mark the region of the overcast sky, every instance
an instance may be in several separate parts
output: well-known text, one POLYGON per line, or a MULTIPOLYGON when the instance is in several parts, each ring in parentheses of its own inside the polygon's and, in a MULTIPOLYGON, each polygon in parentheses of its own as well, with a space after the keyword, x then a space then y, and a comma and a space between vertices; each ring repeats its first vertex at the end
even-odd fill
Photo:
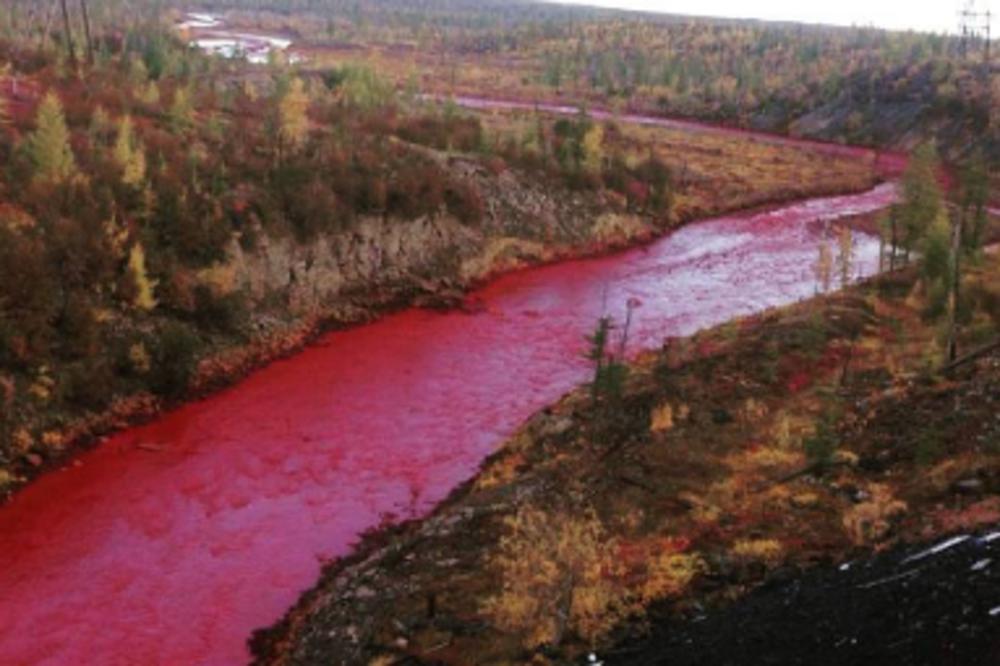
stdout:
MULTIPOLYGON (((959 10, 968 0, 833 0, 827 3, 814 0, 680 0, 556 0, 554 1, 681 14, 692 14, 708 16, 740 17, 849 25, 872 25, 894 29, 910 29, 939 32, 957 32, 959 10)), ((984 12, 992 2, 980 0, 974 4, 984 12)), ((998 25, 994 19, 994 29, 998 25)))

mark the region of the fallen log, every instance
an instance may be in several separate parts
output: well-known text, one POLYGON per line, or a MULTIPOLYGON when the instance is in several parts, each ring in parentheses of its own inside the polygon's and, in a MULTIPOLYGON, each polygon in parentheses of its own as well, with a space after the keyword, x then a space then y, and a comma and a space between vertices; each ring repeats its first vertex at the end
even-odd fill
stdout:
POLYGON ((979 359, 995 351, 1000 350, 1000 339, 991 343, 954 360, 942 367, 942 372, 949 372, 962 366, 979 359))

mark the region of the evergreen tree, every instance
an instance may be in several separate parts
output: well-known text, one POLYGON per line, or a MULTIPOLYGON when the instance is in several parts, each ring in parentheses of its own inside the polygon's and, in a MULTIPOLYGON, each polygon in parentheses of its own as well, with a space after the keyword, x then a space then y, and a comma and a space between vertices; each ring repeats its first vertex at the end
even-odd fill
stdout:
POLYGON ((98 105, 93 111, 88 129, 88 135, 92 144, 101 145, 107 145, 111 132, 111 123, 110 118, 103 106, 98 105))
POLYGON ((75 160, 69 143, 70 135, 66 123, 62 105, 57 95, 49 91, 43 99, 38 111, 35 131, 29 136, 27 145, 28 151, 35 168, 35 177, 39 182, 61 183, 70 179, 76 171, 75 160))
POLYGON ((599 174, 602 168, 604 155, 603 150, 604 132, 603 127, 598 124, 594 124, 584 135, 583 139, 584 167, 589 173, 599 174))
POLYGON ((156 308, 158 304, 153 293, 157 283, 148 277, 146 265, 144 248, 140 243, 136 243, 131 249, 128 262, 128 270, 135 287, 135 296, 132 305, 141 310, 150 311, 156 308))
POLYGON ((283 148, 293 151, 301 148, 308 136, 310 126, 308 117, 309 99, 301 79, 295 78, 291 82, 287 91, 281 99, 278 106, 280 143, 283 148))
POLYGON ((178 87, 175 92, 172 103, 168 113, 169 122, 172 128, 175 133, 182 133, 190 129, 193 123, 193 118, 194 112, 189 92, 184 87, 178 87))
POLYGON ((927 230, 921 245, 923 260, 922 270, 924 286, 928 301, 927 314, 932 317, 940 316, 944 311, 950 290, 952 259, 950 249, 952 228, 946 211, 942 206, 927 230))
POLYGON ((903 229, 902 244, 907 260, 911 251, 916 248, 938 216, 942 203, 942 195, 937 179, 938 159, 936 150, 932 144, 924 144, 915 151, 903 179, 903 201, 900 207, 900 218, 903 229))
POLYGON ((973 155, 961 168, 959 182, 962 234, 962 242, 964 250, 975 253, 982 245, 988 221, 987 209, 990 195, 990 180, 987 166, 982 152, 977 150, 973 155))
POLYGON ((134 135, 132 122, 130 117, 126 115, 120 122, 116 141, 113 151, 114 162, 122 169, 122 181, 127 185, 138 188, 144 183, 146 169, 146 161, 144 152, 138 140, 134 135))

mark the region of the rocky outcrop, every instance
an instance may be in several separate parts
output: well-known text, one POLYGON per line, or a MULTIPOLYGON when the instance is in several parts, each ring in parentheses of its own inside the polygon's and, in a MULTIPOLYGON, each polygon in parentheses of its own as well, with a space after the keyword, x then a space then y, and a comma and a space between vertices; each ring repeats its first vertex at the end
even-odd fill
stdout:
POLYGON ((528 265, 570 256, 594 253, 649 238, 662 229, 640 216, 609 213, 599 194, 551 194, 539 183, 509 171, 496 176, 484 172, 483 167, 458 160, 448 166, 476 183, 485 200, 482 220, 473 226, 445 213, 408 220, 379 217, 361 217, 346 231, 322 235, 305 244, 290 236, 274 238, 259 233, 261 240, 249 251, 234 240, 229 251, 229 267, 235 271, 236 287, 245 289, 255 306, 277 299, 297 315, 334 309, 340 300, 365 292, 376 302, 404 299, 421 301, 437 295, 451 302, 457 293, 496 274, 528 265))

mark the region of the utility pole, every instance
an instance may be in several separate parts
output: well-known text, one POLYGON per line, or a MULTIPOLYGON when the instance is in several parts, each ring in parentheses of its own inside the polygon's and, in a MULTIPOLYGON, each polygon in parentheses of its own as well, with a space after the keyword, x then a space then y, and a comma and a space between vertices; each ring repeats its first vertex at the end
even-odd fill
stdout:
POLYGON ((984 12, 977 7, 976 0, 963 0, 959 15, 960 51, 963 58, 968 56, 974 46, 982 43, 983 49, 984 62, 989 66, 991 59, 991 30, 992 12, 988 7, 984 12))
POLYGON ((976 0, 963 0, 959 14, 960 50, 963 59, 967 59, 975 45, 982 44, 983 63, 980 70, 982 93, 984 98, 983 102, 988 115, 987 120, 989 127, 993 127, 995 120, 993 116, 993 75, 992 52, 992 11, 988 6, 984 11, 977 6, 976 0))

